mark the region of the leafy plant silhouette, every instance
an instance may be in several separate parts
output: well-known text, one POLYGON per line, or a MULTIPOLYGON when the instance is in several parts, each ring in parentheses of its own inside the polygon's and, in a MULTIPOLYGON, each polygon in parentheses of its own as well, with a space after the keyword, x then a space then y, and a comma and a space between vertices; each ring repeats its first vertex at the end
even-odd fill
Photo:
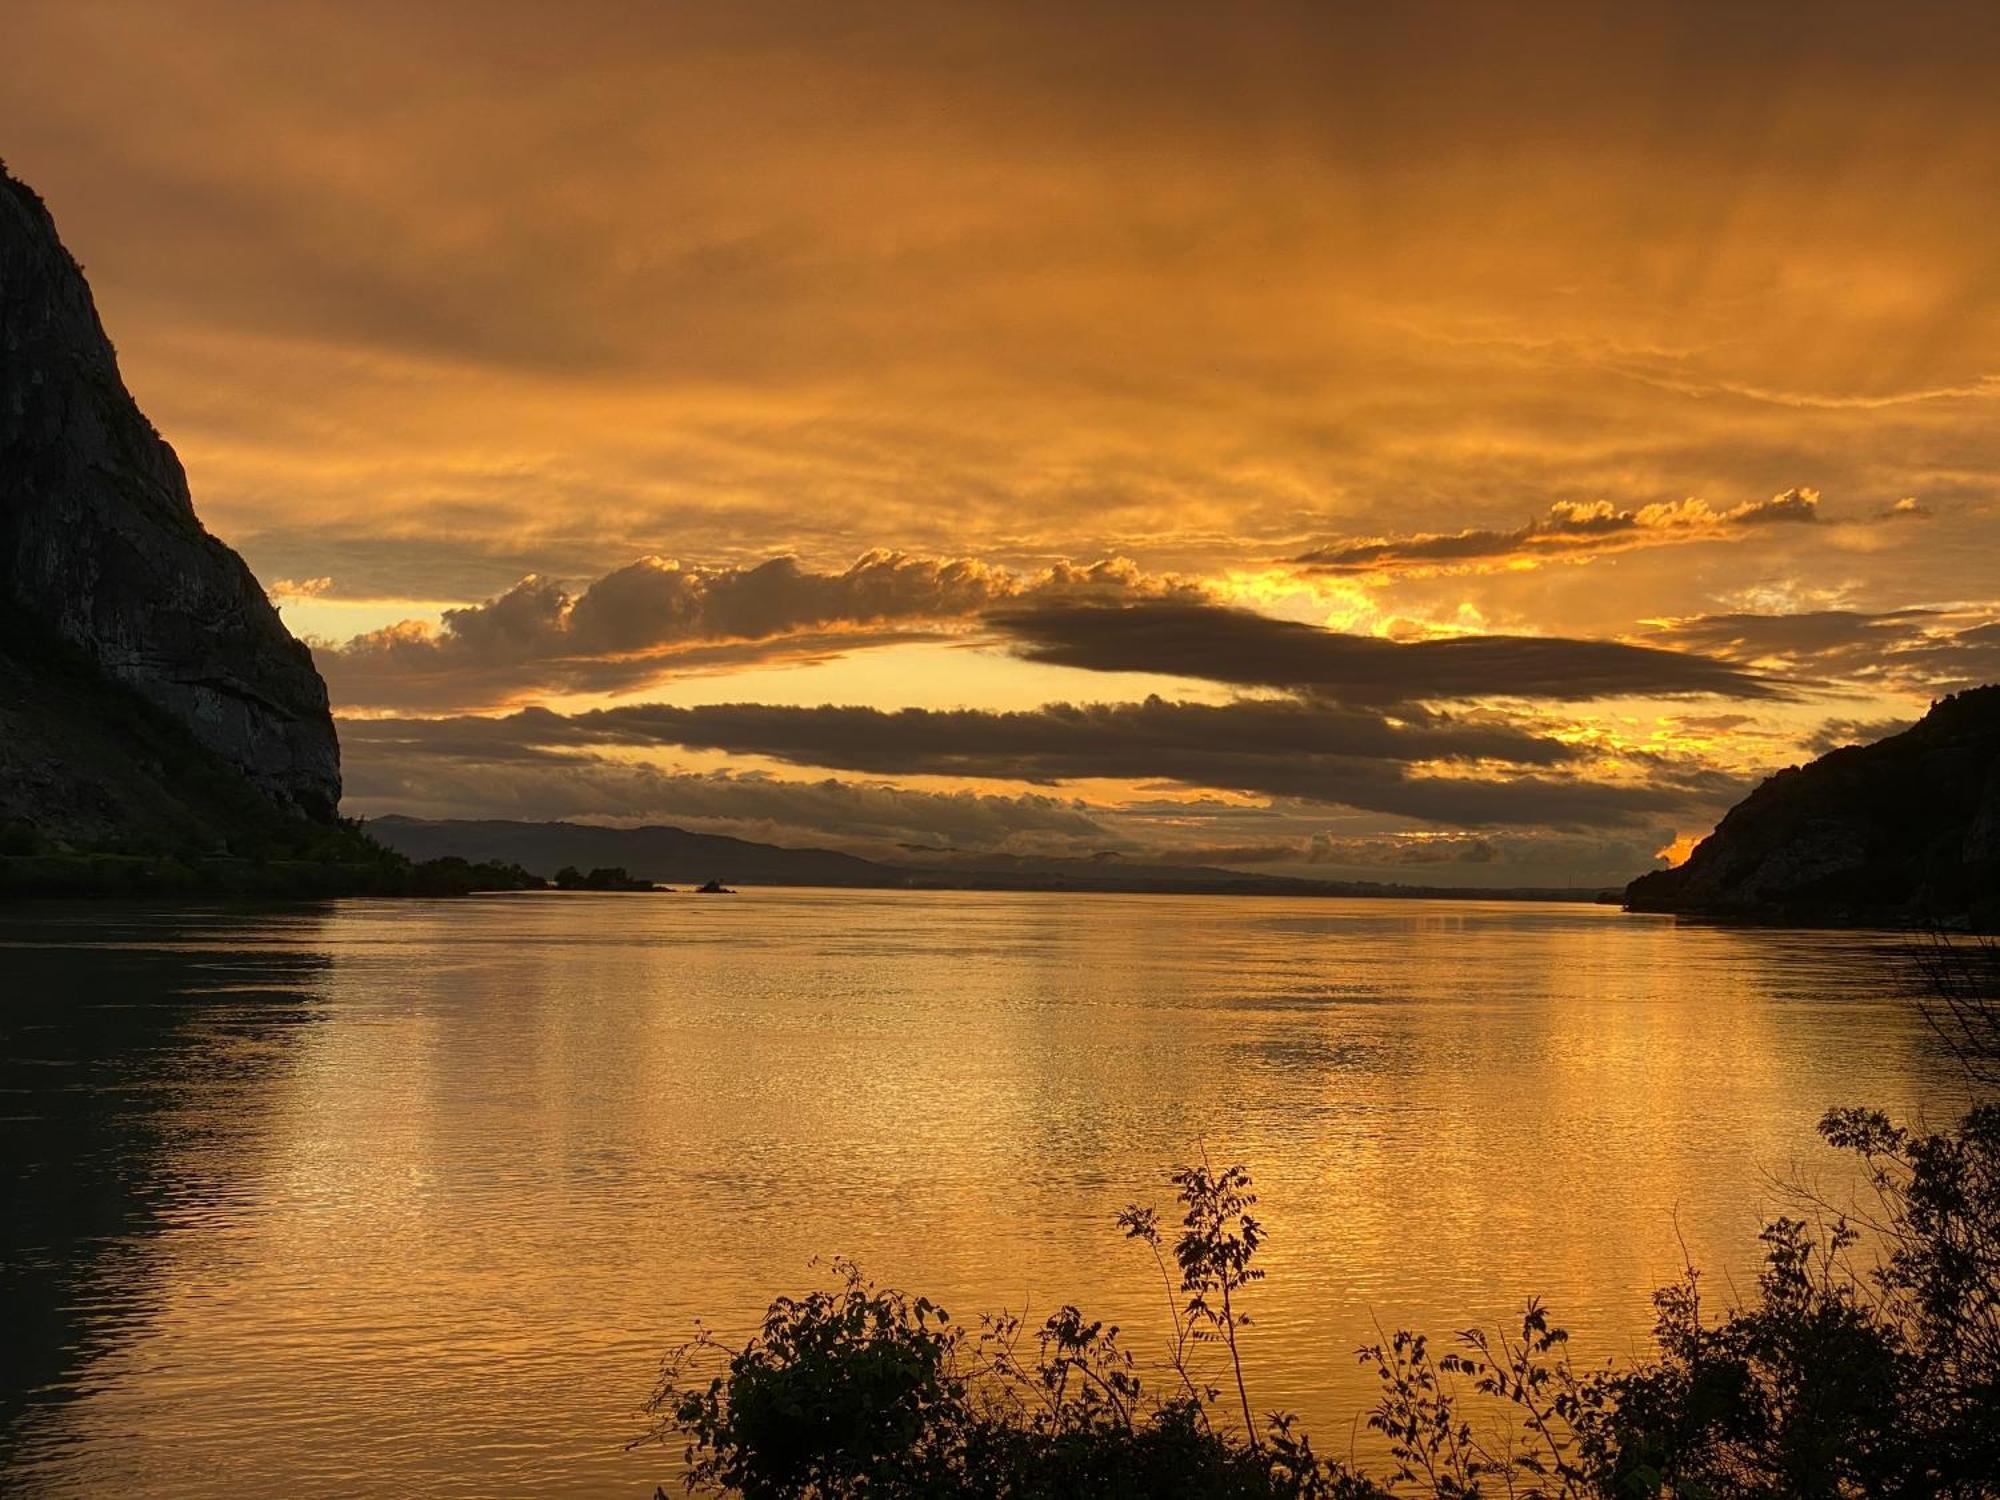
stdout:
MULTIPOLYGON (((1198 1165, 1181 1165, 1170 1177, 1185 1211, 1172 1253, 1180 1275, 1178 1288, 1187 1301, 1174 1309, 1175 1346, 1172 1362, 1187 1391, 1204 1410, 1216 1393, 1195 1383, 1185 1364, 1189 1342, 1220 1342, 1226 1349, 1240 1404, 1246 1439, 1254 1450, 1257 1440, 1237 1336, 1252 1320, 1237 1305, 1243 1290, 1266 1275, 1252 1263, 1265 1234, 1249 1210, 1257 1204, 1249 1172, 1239 1164, 1214 1173, 1205 1159, 1198 1165)), ((1128 1236, 1150 1246, 1165 1273, 1157 1211, 1134 1204, 1120 1213, 1117 1220, 1128 1236)))

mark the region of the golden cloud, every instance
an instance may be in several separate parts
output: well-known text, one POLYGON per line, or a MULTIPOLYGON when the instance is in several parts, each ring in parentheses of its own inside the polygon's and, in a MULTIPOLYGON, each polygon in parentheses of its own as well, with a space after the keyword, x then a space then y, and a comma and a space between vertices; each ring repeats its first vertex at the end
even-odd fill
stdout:
POLYGON ((1547 514, 1511 531, 1472 529, 1451 533, 1421 533, 1401 538, 1353 538, 1326 543, 1292 559, 1310 571, 1337 574, 1392 572, 1425 575, 1534 568, 1550 561, 1576 560, 1599 554, 1686 543, 1732 539, 1773 524, 1812 524, 1820 518, 1820 496, 1814 489, 1793 488, 1764 501, 1746 502, 1720 512, 1698 497, 1619 511, 1609 501, 1554 503, 1547 514))

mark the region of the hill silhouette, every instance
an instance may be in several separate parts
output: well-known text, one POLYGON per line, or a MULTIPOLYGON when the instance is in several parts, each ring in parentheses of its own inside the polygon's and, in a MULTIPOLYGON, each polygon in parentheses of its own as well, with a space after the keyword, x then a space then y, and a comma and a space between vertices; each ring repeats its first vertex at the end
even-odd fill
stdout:
POLYGON ((2000 931, 2000 686, 1985 686, 1943 698, 1915 727, 1870 745, 1844 747, 1768 778, 1731 811, 1680 867, 1641 876, 1626 889, 1630 910, 1813 925, 1934 925, 2000 931))
MULTIPOLYGON (((85 664, 149 703, 274 804, 323 825, 334 820, 341 791, 338 750, 325 688, 306 647, 291 636, 240 556, 201 527, 179 459, 128 394, 81 269, 63 245, 41 198, 0 168, 0 385, 9 395, 0 406, 0 602, 9 608, 0 650, 38 678, 85 664), (51 639, 70 649, 46 660, 51 639)), ((45 819, 78 806, 66 798, 45 819)))
POLYGON ((325 685, 306 646, 291 635, 242 558, 200 524, 179 459, 129 395, 81 268, 62 243, 45 203, 0 164, 0 640, 0 892, 215 891, 266 894, 461 890, 523 883, 520 871, 479 870, 460 863, 420 872, 340 819, 341 763, 325 685))

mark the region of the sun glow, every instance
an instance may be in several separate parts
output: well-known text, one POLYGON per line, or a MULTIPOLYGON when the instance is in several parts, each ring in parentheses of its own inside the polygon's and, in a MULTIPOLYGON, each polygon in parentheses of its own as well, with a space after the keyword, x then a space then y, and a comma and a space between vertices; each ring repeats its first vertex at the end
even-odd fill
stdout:
POLYGON ((1672 841, 1655 851, 1655 857, 1666 861, 1671 866, 1676 867, 1684 863, 1707 834, 1699 832, 1685 832, 1677 834, 1672 841))

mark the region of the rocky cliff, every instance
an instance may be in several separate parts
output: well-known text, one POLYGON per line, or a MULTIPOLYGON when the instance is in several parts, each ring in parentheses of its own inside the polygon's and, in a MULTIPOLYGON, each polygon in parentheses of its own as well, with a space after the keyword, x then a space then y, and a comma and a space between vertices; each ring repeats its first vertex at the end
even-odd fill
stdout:
POLYGON ((1816 925, 1941 925, 2000 931, 2000 686, 1988 686, 1946 697, 1910 730, 1874 744, 1844 748, 1769 778, 1728 814, 1681 867, 1640 877, 1626 891, 1628 909, 1816 925))
MULTIPOLYGON (((289 634, 240 556, 204 530, 194 512, 181 463, 127 393, 80 267, 64 248, 42 200, 0 167, 0 668, 0 682, 47 699, 49 641, 123 686, 243 778, 272 806, 319 822, 333 820, 341 792, 338 751, 325 688, 306 648, 289 634)), ((60 821, 94 806, 97 820, 114 819, 122 793, 66 784, 64 766, 34 760, 76 737, 40 719, 37 702, 15 693, 0 756, 0 792, 11 786, 20 805, 0 809, 7 816, 60 821)), ((86 738, 103 726, 76 725, 86 738)))

